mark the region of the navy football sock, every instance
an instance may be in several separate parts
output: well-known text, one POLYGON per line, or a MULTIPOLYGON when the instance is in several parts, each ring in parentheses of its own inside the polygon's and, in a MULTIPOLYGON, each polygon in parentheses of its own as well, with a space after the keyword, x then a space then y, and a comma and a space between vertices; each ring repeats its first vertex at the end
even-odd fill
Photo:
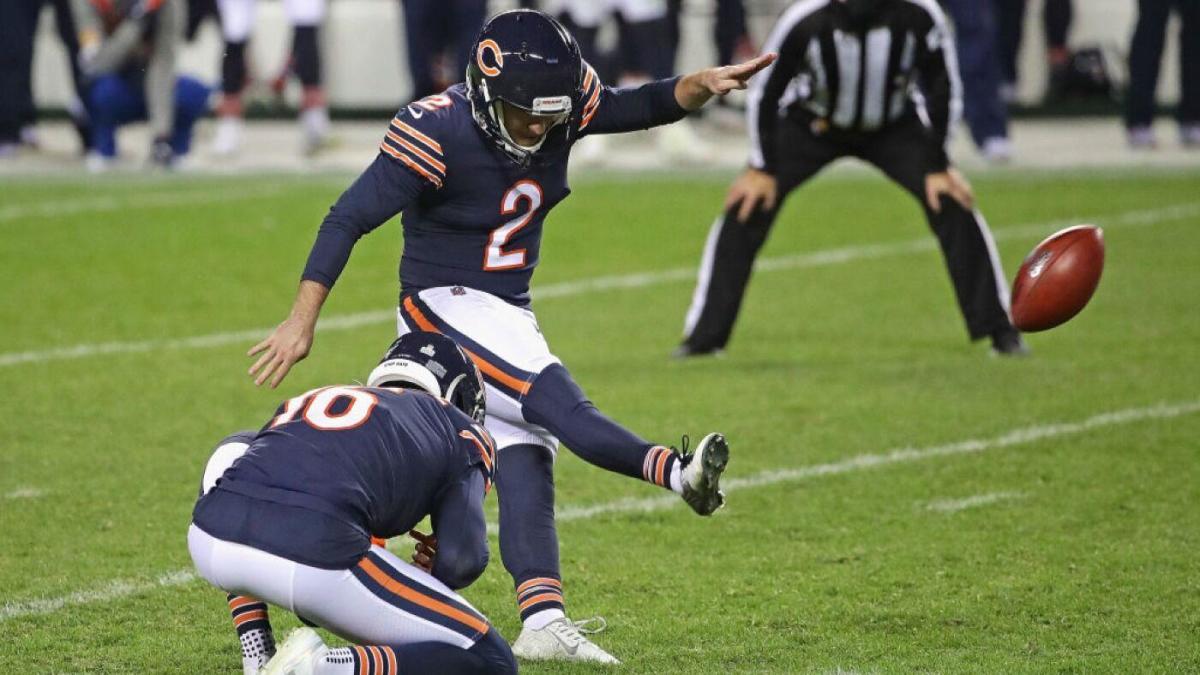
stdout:
MULTIPOLYGON (((495 643, 488 638, 498 632, 493 629, 468 651, 450 644, 437 642, 418 642, 395 647, 383 646, 357 646, 329 649, 318 662, 314 670, 316 675, 354 675, 367 672, 377 675, 398 675, 402 673, 435 673, 451 675, 485 675, 491 673, 516 673, 515 663, 511 668, 505 668, 504 655, 495 649, 495 643)), ((507 660, 513 659, 509 650, 507 660)))
POLYGON ((501 556, 505 567, 513 577, 522 620, 545 610, 564 610, 559 568, 558 543, 554 517, 554 495, 553 456, 547 448, 534 445, 516 445, 503 448, 497 453, 496 489, 499 502, 500 542, 501 556))
POLYGON ((522 411, 526 420, 546 428, 581 458, 602 468, 670 488, 669 478, 678 460, 677 454, 648 442, 610 419, 601 413, 573 380, 564 366, 557 364, 545 368, 533 381, 529 392, 524 399, 522 411))
POLYGON ((269 619, 267 604, 248 596, 228 594, 227 601, 242 649, 244 667, 262 668, 275 653, 275 642, 269 619))

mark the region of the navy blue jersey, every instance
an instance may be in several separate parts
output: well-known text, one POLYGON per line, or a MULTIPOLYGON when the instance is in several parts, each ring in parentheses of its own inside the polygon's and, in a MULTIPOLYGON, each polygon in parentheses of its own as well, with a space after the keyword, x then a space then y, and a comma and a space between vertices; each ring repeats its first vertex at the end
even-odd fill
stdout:
POLYGON ((435 532, 449 510, 478 525, 474 529, 458 523, 459 534, 472 529, 486 552, 486 537, 482 508, 487 474, 495 460, 490 437, 467 416, 441 400, 420 392, 358 387, 329 387, 309 392, 281 404, 272 420, 257 433, 246 450, 197 503, 192 518, 196 525, 216 538, 242 543, 304 564, 333 569, 351 567, 368 551, 371 535, 388 538, 405 533, 428 515, 434 514, 435 532))
POLYGON ((548 212, 571 192, 567 181, 568 156, 573 141, 592 133, 613 133, 646 128, 678 120, 686 113, 674 99, 675 79, 654 82, 636 88, 616 89, 604 86, 589 65, 585 81, 584 104, 567 120, 571 133, 554 135, 566 140, 545 143, 525 166, 502 153, 477 125, 462 83, 402 108, 389 125, 376 160, 338 200, 323 223, 302 277, 331 287, 344 266, 355 240, 403 211, 404 247, 400 268, 402 296, 435 286, 466 286, 491 293, 517 305, 528 305, 530 280, 539 259, 543 224, 548 212))

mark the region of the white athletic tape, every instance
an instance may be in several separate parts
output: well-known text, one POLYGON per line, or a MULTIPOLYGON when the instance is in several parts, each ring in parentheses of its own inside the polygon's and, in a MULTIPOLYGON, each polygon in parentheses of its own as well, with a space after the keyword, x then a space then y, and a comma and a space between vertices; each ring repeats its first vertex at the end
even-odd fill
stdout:
MULTIPOLYGON (((163 340, 95 343, 48 349, 0 354, 0 367, 92 357, 97 355, 142 353, 154 351, 218 347, 238 343, 253 344, 270 333, 272 326, 255 329, 163 340)), ((761 259, 755 267, 762 272, 801 269, 935 250, 936 242, 931 236, 915 240, 888 244, 873 244, 761 259)), ((1151 225, 1200 215, 1200 202, 1191 202, 1162 208, 1130 211, 1109 215, 1009 227, 994 231, 995 239, 1002 240, 1047 235, 1057 229, 1088 220, 1106 227, 1151 225)), ((536 287, 532 295, 538 300, 575 296, 593 292, 634 289, 695 279, 695 269, 689 267, 663 271, 591 278, 536 287)), ((347 330, 395 321, 395 309, 345 315, 321 319, 316 328, 318 332, 347 330)))

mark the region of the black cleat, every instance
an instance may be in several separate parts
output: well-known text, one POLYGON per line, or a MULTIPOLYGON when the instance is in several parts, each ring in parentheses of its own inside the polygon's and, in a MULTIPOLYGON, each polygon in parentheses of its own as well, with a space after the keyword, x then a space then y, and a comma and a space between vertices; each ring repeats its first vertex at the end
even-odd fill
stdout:
POLYGON ((1020 333, 1014 328, 1008 327, 994 332, 991 337, 992 345, 992 353, 999 356, 1016 357, 1021 357, 1030 355, 1030 350, 1023 340, 1020 333))
POLYGON ((712 348, 704 349, 694 347, 685 342, 677 347, 671 354, 671 358, 679 360, 698 357, 719 357, 724 355, 724 350, 721 348, 712 348))

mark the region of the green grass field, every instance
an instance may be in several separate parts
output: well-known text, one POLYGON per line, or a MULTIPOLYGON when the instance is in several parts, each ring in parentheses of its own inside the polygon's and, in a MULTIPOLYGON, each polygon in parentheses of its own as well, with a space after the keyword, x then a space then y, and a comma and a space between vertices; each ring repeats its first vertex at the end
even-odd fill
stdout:
MULTIPOLYGON (((596 641, 625 661, 624 672, 1182 672, 1200 668, 1200 414, 1200 173, 996 173, 975 180, 1010 279, 1024 254, 1042 237, 1067 224, 1093 221, 1105 227, 1109 258, 1099 292, 1084 313, 1060 329, 1028 337, 1034 355, 1023 361, 991 358, 984 344, 968 344, 939 255, 914 203, 881 179, 854 174, 821 179, 793 196, 768 247, 727 357, 683 363, 669 361, 692 289, 691 273, 729 177, 610 176, 576 181, 574 195, 550 216, 535 286, 555 292, 534 304, 550 344, 601 408, 645 436, 670 444, 717 428, 732 441, 729 506, 711 519, 698 519, 681 504, 658 508, 659 489, 603 472, 562 451, 556 472, 568 611, 578 618, 603 614, 610 626, 596 641), (648 273, 638 284, 578 287, 569 282, 648 273)), ((246 376, 245 350, 285 315, 317 224, 347 177, 6 180, 1 189, 0 387, 6 392, 0 448, 0 672, 240 672, 240 660, 222 593, 190 577, 185 534, 202 466, 213 443, 229 431, 262 424, 279 401, 311 387, 362 378, 392 336, 400 235, 396 222, 362 240, 324 312, 327 319, 363 314, 358 325, 321 331, 312 353, 277 391, 256 389, 246 376)), ((493 539, 493 566, 464 594, 512 640, 519 629, 511 588, 493 539)), ((601 667, 525 664, 529 673, 596 672, 601 667)), ((274 611, 277 631, 297 624, 292 616, 274 611)))

